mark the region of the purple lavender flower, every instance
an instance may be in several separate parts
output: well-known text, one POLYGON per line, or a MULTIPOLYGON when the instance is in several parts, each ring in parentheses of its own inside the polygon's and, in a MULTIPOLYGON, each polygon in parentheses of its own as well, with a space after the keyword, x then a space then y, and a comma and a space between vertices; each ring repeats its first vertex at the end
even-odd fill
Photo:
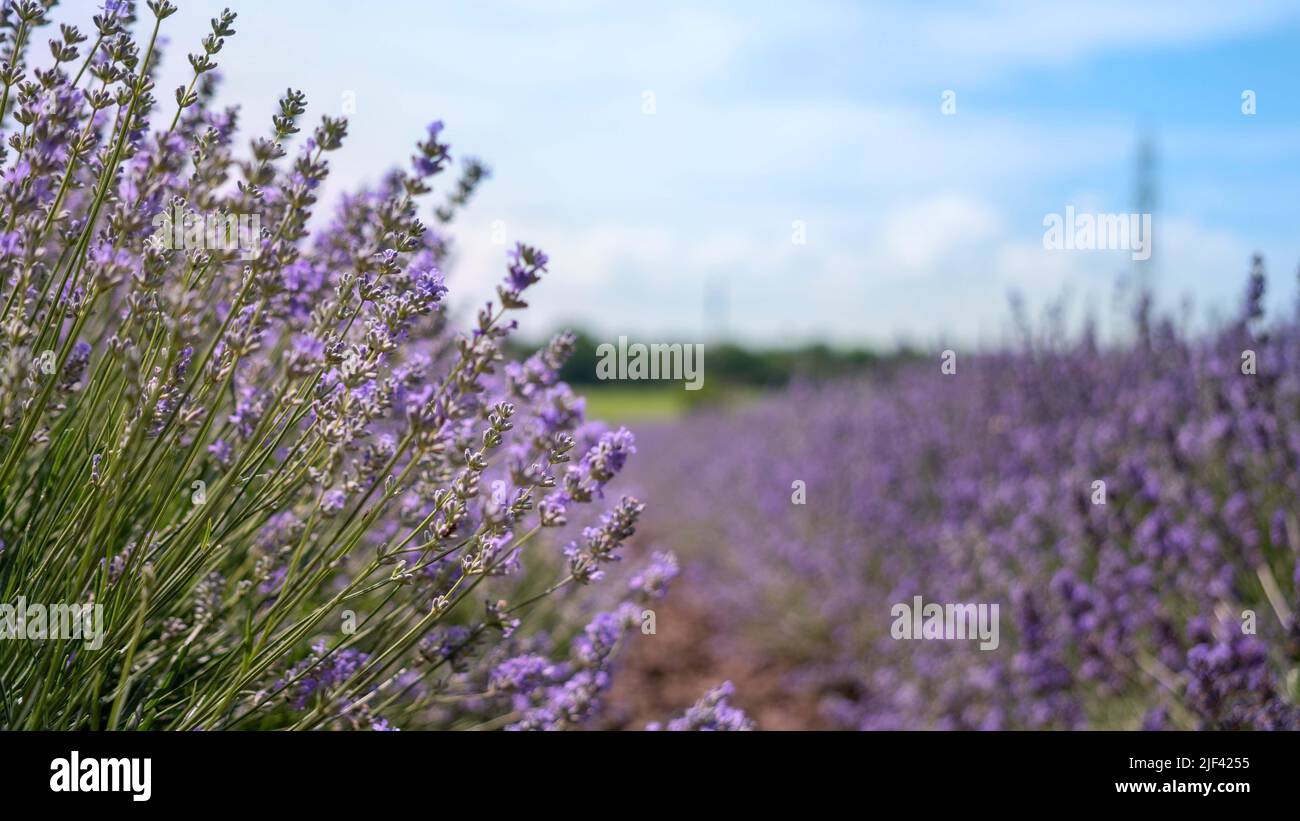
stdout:
POLYGON ((648 565, 631 578, 628 584, 630 589, 648 598, 661 599, 667 594, 669 583, 680 573, 677 560, 673 553, 656 551, 652 556, 648 565))
MULTIPOLYGON (((734 687, 730 681, 726 681, 717 687, 709 691, 681 717, 670 721, 667 726, 667 731, 746 731, 754 729, 754 722, 741 710, 731 705, 729 700, 734 694, 734 687)), ((658 723, 652 723, 645 729, 653 731, 664 729, 658 723)))

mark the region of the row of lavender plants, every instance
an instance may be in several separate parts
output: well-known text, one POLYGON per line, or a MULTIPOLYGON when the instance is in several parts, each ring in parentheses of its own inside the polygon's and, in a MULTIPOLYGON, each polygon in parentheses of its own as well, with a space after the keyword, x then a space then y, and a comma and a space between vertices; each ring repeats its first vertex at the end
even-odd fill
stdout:
POLYGON ((847 728, 1300 728, 1297 556, 1300 552, 1300 323, 1266 323, 1261 305, 1266 278, 1257 259, 1242 308, 1209 336, 1154 317, 1148 300, 1138 307, 1131 341, 1102 347, 1095 332, 1025 331, 1012 351, 926 361, 881 381, 798 386, 745 412, 701 416, 670 428, 642 430, 641 443, 656 500, 673 511, 680 546, 707 568, 700 589, 761 657, 790 671, 787 686, 817 693, 825 719, 847 728), (924 602, 1000 604, 1000 643, 993 651, 971 641, 895 639, 893 606, 924 602))
MULTIPOLYGON (((450 223, 488 173, 472 159, 442 194, 433 189, 453 160, 441 123, 431 124, 407 166, 341 201, 330 220, 311 220, 331 156, 347 139, 347 121, 326 116, 309 129, 304 94, 289 90, 263 133, 238 148, 239 108, 218 106, 216 64, 234 33, 235 14, 223 12, 190 59, 191 80, 160 101, 153 88, 172 2, 106 2, 88 30, 51 23, 53 1, 3 3, 0 128, 0 558, 0 727, 36 729, 413 728, 488 727, 557 729, 585 725, 599 709, 618 647, 641 634, 647 610, 677 571, 669 554, 603 580, 633 533, 644 504, 605 491, 636 449, 631 433, 584 421, 583 403, 556 376, 573 342, 564 334, 523 362, 506 361, 501 349, 550 261, 535 247, 516 246, 494 295, 458 333, 444 306, 450 223)), ((748 727, 719 688, 668 727, 748 727)))

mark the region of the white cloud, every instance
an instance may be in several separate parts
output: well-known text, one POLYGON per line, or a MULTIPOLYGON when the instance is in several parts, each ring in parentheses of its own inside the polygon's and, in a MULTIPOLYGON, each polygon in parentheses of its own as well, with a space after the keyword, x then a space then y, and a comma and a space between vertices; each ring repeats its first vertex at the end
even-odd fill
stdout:
POLYGON ((938 263, 950 261, 953 255, 990 238, 999 225, 999 219, 990 205, 959 194, 944 193, 892 209, 884 225, 879 242, 884 247, 884 259, 889 266, 904 272, 931 271, 938 263))

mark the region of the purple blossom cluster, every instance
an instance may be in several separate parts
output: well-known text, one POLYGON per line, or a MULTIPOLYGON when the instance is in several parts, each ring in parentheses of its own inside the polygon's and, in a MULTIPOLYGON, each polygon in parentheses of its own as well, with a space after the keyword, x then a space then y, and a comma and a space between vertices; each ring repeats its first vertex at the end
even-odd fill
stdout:
POLYGON ((944 373, 937 356, 873 380, 799 385, 750 409, 701 413, 679 424, 640 431, 648 493, 673 513, 681 551, 703 567, 708 601, 764 658, 789 670, 788 687, 814 694, 834 725, 849 728, 1300 728, 1297 555, 1300 551, 1300 319, 1265 325, 1261 308, 1265 277, 1258 259, 1237 317, 1209 335, 1188 333, 1139 304, 1132 339, 1103 347, 1091 326, 1074 335, 1057 324, 1025 333, 1013 351, 957 355, 955 373, 944 373), (917 596, 928 602, 999 604, 1001 641, 996 650, 981 650, 975 640, 899 641, 891 632, 891 607, 917 596))
MULTIPOLYGON (((669 731, 746 731, 754 729, 754 722, 746 716, 744 712, 729 703, 730 697, 734 695, 734 686, 729 680, 711 690, 698 702, 686 711, 684 715, 669 722, 666 728, 669 731)), ((653 723, 646 727, 651 731, 666 729, 661 725, 653 723)))
POLYGON ((462 158, 458 180, 442 185, 455 159, 442 121, 431 123, 406 164, 365 189, 342 196, 329 219, 313 221, 332 155, 347 141, 348 121, 326 115, 309 127, 306 95, 288 89, 265 126, 241 147, 239 107, 219 107, 217 60, 235 33, 235 13, 223 12, 188 59, 193 72, 171 101, 154 96, 169 0, 105 3, 86 32, 66 23, 52 30, 48 58, 29 48, 49 25, 48 3, 18 0, 1 7, 0 186, 0 593, 48 601, 97 601, 109 623, 102 652, 47 659, 64 646, 0 647, 7 692, 31 709, 5 717, 13 726, 97 728, 574 727, 595 715, 625 632, 641 623, 636 604, 664 594, 677 566, 670 554, 657 555, 625 589, 627 600, 590 620, 598 599, 581 594, 621 558, 644 506, 638 499, 605 495, 636 449, 632 433, 586 421, 584 403, 557 377, 575 342, 565 333, 520 363, 506 356, 517 313, 548 275, 548 255, 523 243, 510 250, 494 294, 459 332, 445 308, 451 224, 489 172, 478 160, 462 158), (62 671, 55 694, 45 670, 62 671))

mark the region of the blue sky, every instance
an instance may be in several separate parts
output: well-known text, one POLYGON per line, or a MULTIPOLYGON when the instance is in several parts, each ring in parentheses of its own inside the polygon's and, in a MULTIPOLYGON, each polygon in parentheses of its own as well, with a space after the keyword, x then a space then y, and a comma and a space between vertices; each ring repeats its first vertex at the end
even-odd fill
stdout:
MULTIPOLYGON (((181 11, 166 23, 171 42, 163 90, 179 84, 208 19, 227 4, 239 12, 236 35, 221 54, 225 100, 243 104, 243 128, 265 129, 277 94, 290 86, 306 91, 313 114, 340 114, 346 91, 356 95, 349 140, 334 161, 333 192, 371 179, 407 155, 428 121, 443 118, 454 151, 483 157, 495 171, 454 230, 459 252, 452 287, 467 302, 485 298, 501 269, 505 248, 492 243, 492 225, 503 221, 507 236, 540 245, 550 254, 552 275, 537 295, 524 330, 538 336, 565 322, 645 340, 712 340, 724 335, 775 345, 818 339, 889 346, 900 340, 994 343, 1005 333, 1008 291, 1021 291, 1031 307, 1062 296, 1110 322, 1116 277, 1130 268, 1126 251, 1045 251, 1043 216, 1064 211, 1133 211, 1135 149, 1140 133, 1149 135, 1158 148, 1154 278, 1165 305, 1192 298, 1200 313, 1225 310, 1239 298, 1252 251, 1267 255, 1274 310, 1290 309, 1300 255, 1300 47, 1300 4, 1275 2, 918 3, 492 2, 289 0, 244 3, 180 1, 181 11), (943 91, 956 92, 956 115, 940 112, 943 91), (1243 116, 1241 94, 1253 89, 1258 112, 1243 116), (805 227, 806 244, 792 242, 797 220, 805 227), (654 114, 644 113, 645 92, 654 94, 654 114)), ((64 2, 55 19, 86 18, 90 2, 64 2)))

